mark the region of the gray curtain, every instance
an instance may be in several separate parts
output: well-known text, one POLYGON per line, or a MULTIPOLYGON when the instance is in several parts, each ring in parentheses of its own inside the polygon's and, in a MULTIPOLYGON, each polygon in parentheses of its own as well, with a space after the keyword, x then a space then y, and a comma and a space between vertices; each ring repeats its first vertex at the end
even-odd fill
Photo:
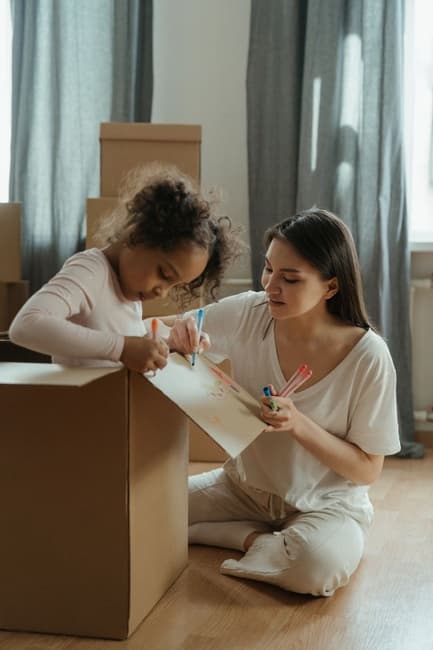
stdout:
POLYGON ((253 277, 258 287, 263 258, 262 234, 270 223, 295 211, 316 206, 334 211, 346 221, 353 232, 362 268, 366 302, 370 316, 389 345, 397 371, 400 430, 403 456, 423 456, 423 446, 414 442, 409 315, 409 256, 405 184, 403 168, 402 80, 403 74, 403 0, 272 0, 252 0, 250 40, 247 86, 249 187, 253 277))
POLYGON ((11 0, 13 33, 12 44, 12 115, 10 200, 23 202, 23 277, 30 280, 32 289, 37 289, 57 271, 66 258, 78 250, 82 240, 86 197, 99 195, 99 124, 103 121, 150 121, 152 93, 152 0, 11 0))

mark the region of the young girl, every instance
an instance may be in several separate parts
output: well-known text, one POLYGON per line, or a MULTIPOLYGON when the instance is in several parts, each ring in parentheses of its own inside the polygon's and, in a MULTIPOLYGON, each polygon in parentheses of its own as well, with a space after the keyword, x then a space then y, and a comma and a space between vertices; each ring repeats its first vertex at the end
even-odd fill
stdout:
POLYGON ((228 220, 215 217, 210 204, 198 192, 190 179, 175 168, 154 164, 132 174, 123 200, 102 231, 107 246, 101 249, 93 248, 72 256, 52 279, 27 301, 13 321, 9 333, 11 340, 17 344, 53 356, 53 361, 66 365, 104 365, 122 362, 129 369, 141 372, 163 368, 167 364, 168 347, 162 339, 153 340, 142 318, 142 301, 165 296, 172 290, 177 291, 184 300, 199 293, 214 295, 226 267, 238 248, 238 241, 231 231, 228 220))
MULTIPOLYGON (((222 468, 190 478, 190 542, 220 546, 247 551, 241 560, 228 559, 221 565, 221 573, 268 582, 294 592, 328 596, 348 582, 363 554, 365 536, 372 520, 373 511, 367 488, 381 473, 384 456, 400 450, 396 409, 395 372, 387 346, 371 327, 364 308, 357 256, 349 229, 336 216, 321 210, 302 212, 277 224, 266 233, 266 259, 262 277, 263 293, 249 292, 234 296, 205 308, 204 327, 210 338, 202 337, 201 346, 207 349, 212 341, 212 352, 231 359, 234 378, 262 402, 261 413, 267 429, 237 458, 228 460, 222 468), (303 362, 313 371, 312 378, 290 397, 277 397, 277 392, 303 362), (273 384, 273 398, 263 397, 262 387, 273 384), (279 410, 271 409, 271 398, 279 410)), ((168 341, 171 348, 186 353, 198 346, 194 318, 175 321, 168 341)))

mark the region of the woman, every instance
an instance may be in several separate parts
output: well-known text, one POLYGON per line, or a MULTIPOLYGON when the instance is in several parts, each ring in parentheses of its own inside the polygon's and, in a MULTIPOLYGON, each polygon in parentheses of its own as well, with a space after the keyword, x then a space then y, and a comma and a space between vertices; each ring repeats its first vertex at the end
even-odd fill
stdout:
MULTIPOLYGON (((385 455, 400 451, 396 408, 395 371, 387 346, 368 321, 363 300, 359 266, 351 233, 339 217, 322 210, 311 210, 286 219, 266 232, 266 258, 262 278, 263 292, 246 292, 205 307, 202 347, 231 360, 234 378, 262 402, 261 414, 267 428, 238 458, 228 460, 222 468, 190 478, 190 542, 220 546, 247 551, 241 560, 227 559, 221 566, 222 573, 268 582, 294 592, 328 596, 347 583, 362 558, 366 533, 372 521, 373 511, 367 488, 379 477, 385 455), (277 391, 303 362, 312 370, 312 377, 290 397, 278 397, 277 391), (263 385, 272 385, 272 398, 262 396, 263 385)), ((166 322, 173 325, 168 341, 170 348, 189 354, 198 344, 194 318, 166 322)))

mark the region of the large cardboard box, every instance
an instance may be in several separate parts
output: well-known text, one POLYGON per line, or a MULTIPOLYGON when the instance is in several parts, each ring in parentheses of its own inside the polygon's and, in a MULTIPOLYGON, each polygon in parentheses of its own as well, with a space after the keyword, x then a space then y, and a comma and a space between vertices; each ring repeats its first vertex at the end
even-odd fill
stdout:
POLYGON ((0 203, 0 280, 6 282, 15 282, 21 279, 21 203, 0 203))
POLYGON ((0 280, 0 332, 3 332, 7 331, 14 317, 21 307, 26 301, 29 295, 29 283, 26 281, 21 281, 5 282, 0 280))
POLYGON ((159 124, 143 123, 102 123, 100 129, 100 165, 101 185, 100 190, 101 196, 112 197, 118 195, 119 187, 127 172, 136 167, 152 161, 161 161, 173 164, 199 182, 200 174, 201 125, 194 125, 159 124))
POLYGON ((190 461, 197 462, 223 462, 229 458, 228 454, 211 439, 206 434, 203 429, 190 420, 189 425, 189 434, 190 438, 189 451, 189 455, 190 461))
POLYGON ((0 508, 2 524, 0 539, 0 628, 6 629, 124 639, 135 629, 181 572, 187 562, 187 419, 177 407, 141 375, 114 368, 66 368, 51 364, 0 363, 0 508))

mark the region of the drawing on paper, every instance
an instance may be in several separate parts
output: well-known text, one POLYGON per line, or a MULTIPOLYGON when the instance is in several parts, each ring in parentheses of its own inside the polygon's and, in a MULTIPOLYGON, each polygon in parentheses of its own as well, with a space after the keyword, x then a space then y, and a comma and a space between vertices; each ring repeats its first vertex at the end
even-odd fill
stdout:
POLYGON ((226 396, 226 392, 224 387, 222 383, 221 382, 217 382, 208 392, 208 396, 214 399, 224 399, 226 396))

